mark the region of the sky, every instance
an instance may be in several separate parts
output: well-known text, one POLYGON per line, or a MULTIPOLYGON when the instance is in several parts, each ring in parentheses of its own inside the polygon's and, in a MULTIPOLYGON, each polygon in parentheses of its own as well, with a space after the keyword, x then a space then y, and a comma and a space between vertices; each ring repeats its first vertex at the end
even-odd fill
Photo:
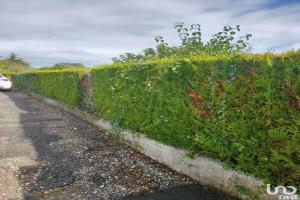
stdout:
POLYGON ((184 22, 188 25, 193 24, 201 24, 203 40, 208 40, 211 35, 220 31, 224 25, 241 25, 241 33, 252 33, 251 44, 254 52, 272 51, 277 52, 300 48, 300 0, 220 0, 216 1, 200 0, 80 0, 0 0, 0 55, 5 59, 12 51, 35 67, 51 66, 56 63, 65 62, 79 62, 89 66, 111 63, 111 58, 117 56, 122 53, 129 52, 137 53, 148 47, 155 47, 154 36, 159 35, 163 36, 168 44, 175 45, 179 43, 179 38, 174 28, 174 22, 184 22))

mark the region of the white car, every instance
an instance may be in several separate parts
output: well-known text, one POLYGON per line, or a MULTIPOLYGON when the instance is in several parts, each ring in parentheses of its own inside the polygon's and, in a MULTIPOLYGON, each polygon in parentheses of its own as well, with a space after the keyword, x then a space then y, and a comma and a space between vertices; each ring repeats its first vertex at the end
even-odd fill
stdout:
POLYGON ((11 90, 12 84, 12 82, 4 76, 0 74, 0 90, 11 90))

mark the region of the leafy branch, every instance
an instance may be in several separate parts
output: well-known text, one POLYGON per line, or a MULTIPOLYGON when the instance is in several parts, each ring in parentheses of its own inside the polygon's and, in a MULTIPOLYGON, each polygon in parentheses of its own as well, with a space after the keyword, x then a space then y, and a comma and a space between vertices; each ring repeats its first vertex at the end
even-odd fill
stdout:
POLYGON ((235 27, 229 26, 224 26, 223 30, 213 35, 207 42, 203 42, 202 38, 201 25, 199 24, 193 24, 188 27, 187 28, 183 22, 175 22, 174 27, 177 32, 181 42, 179 46, 170 47, 162 36, 155 36, 154 39, 156 43, 156 49, 150 48, 145 49, 142 53, 138 54, 128 53, 122 54, 117 57, 113 58, 113 62, 123 62, 142 61, 150 59, 162 58, 169 57, 179 56, 196 55, 208 55, 225 54, 223 53, 232 54, 238 54, 247 52, 251 50, 249 41, 252 36, 253 35, 248 33, 244 35, 238 37, 240 30, 241 32, 240 25, 236 25, 235 27))

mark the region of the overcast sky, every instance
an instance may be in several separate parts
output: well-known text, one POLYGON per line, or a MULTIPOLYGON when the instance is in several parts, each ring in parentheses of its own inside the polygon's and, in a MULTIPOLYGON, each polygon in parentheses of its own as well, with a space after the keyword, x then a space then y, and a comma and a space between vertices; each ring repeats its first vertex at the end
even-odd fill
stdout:
POLYGON ((251 41, 254 53, 268 50, 281 51, 300 48, 300 0, 220 0, 216 1, 202 0, 74 0, 0 0, 0 56, 6 57, 10 52, 14 52, 31 63, 35 67, 40 67, 60 62, 80 62, 89 66, 111 62, 111 58, 125 52, 139 52, 148 47, 154 47, 155 43, 153 39, 154 35, 161 35, 165 37, 166 42, 172 45, 177 44, 179 39, 173 28, 174 22, 182 21, 188 24, 200 23, 202 27, 204 40, 221 29, 225 25, 241 25, 242 32, 254 34, 251 41))

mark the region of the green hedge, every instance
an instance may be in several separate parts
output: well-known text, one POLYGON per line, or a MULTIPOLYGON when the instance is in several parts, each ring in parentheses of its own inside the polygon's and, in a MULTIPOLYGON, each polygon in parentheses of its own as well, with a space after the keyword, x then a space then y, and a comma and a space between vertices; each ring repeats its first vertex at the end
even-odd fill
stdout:
POLYGON ((197 154, 208 156, 218 159, 236 169, 256 176, 274 184, 287 184, 300 186, 300 54, 290 53, 291 54, 275 55, 268 54, 260 55, 248 55, 237 57, 224 56, 216 57, 195 57, 144 63, 137 63, 98 67, 91 72, 94 83, 94 101, 97 108, 109 118, 123 126, 144 133, 150 137, 164 143, 188 149, 197 154))
MULTIPOLYGON (((255 175, 269 183, 277 185, 292 185, 300 188, 300 53, 289 53, 278 55, 268 54, 256 55, 205 57, 195 57, 171 59, 164 59, 152 62, 119 64, 103 66, 96 68, 91 71, 93 82, 93 100, 98 110, 108 118, 122 126, 137 131, 142 132, 152 138, 167 144, 187 149, 195 154, 207 156, 220 160, 231 168, 255 175)), ((73 106, 84 104, 79 84, 83 71, 64 71, 40 71, 18 74, 13 76, 14 84, 26 90, 35 92, 61 101, 73 106)))
POLYGON ((17 74, 12 77, 14 85, 19 88, 23 89, 27 91, 34 92, 45 96, 51 98, 61 101, 69 105, 74 106, 80 106, 82 102, 82 96, 81 91, 79 86, 79 82, 84 72, 83 70, 46 70, 42 71, 35 71, 17 74))

